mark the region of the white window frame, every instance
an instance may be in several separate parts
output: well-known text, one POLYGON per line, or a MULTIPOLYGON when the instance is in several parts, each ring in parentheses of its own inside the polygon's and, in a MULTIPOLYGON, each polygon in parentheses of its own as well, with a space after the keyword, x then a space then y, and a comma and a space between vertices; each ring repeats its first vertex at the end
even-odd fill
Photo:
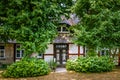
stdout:
POLYGON ((103 48, 102 50, 101 48, 100 55, 100 56, 104 56, 107 55, 106 51, 110 50, 107 48, 103 48), (104 51, 103 53, 101 52, 104 51))
POLYGON ((16 58, 22 58, 24 53, 24 50, 20 50, 19 51, 18 46, 21 47, 20 45, 16 45, 16 58), (20 57, 17 56, 17 54, 20 54, 20 57), (20 53, 17 53, 18 50, 20 53))
POLYGON ((2 57, 0 56, 0 59, 4 59, 5 57, 5 46, 1 45, 0 46, 4 47, 4 49, 1 49, 0 47, 0 55, 1 53, 2 50, 4 52, 4 56, 2 57))

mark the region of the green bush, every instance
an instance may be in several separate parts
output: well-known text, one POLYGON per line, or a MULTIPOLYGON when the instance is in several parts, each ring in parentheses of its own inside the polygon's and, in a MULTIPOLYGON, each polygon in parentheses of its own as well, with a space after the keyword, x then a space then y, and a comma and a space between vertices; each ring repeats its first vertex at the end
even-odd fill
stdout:
POLYGON ((105 72, 112 71, 113 67, 114 69, 114 65, 113 61, 108 57, 106 56, 102 57, 104 56, 99 57, 95 56, 96 57, 79 57, 75 62, 71 62, 69 60, 66 65, 67 67, 66 66, 67 70, 73 70, 77 72, 105 72), (73 66, 74 63, 74 68, 73 66))
POLYGON ((57 63, 53 60, 50 60, 48 63, 49 66, 51 70, 55 71, 56 67, 57 67, 57 63))
POLYGON ((50 69, 47 63, 44 61, 40 59, 30 58, 32 59, 27 59, 16 62, 9 66, 5 72, 3 72, 3 76, 6 77, 16 77, 14 78, 23 77, 32 77, 45 75, 49 73, 50 71, 50 69))
POLYGON ((0 69, 5 69, 11 64, 1 64, 0 67, 0 69))
POLYGON ((67 70, 75 70, 76 60, 69 60, 71 59, 67 60, 66 67, 67 70))

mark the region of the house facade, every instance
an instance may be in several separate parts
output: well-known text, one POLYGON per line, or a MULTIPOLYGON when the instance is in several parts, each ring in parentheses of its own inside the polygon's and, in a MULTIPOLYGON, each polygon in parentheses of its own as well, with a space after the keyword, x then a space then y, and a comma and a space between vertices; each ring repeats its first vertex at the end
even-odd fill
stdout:
MULTIPOLYGON (((54 39, 52 43, 48 45, 48 47, 45 52, 45 53, 40 54, 42 53, 35 55, 37 54, 33 54, 33 56, 37 56, 36 57, 41 59, 41 58, 45 60, 47 62, 51 61, 52 60, 56 61, 58 65, 63 65, 67 63, 65 62, 69 59, 75 59, 80 56, 82 56, 82 57, 86 55, 86 53, 87 49, 83 46, 80 46, 73 43, 72 42, 73 37, 70 34, 70 33, 67 28, 73 24, 75 24, 79 21, 74 19, 74 17, 68 20, 64 20, 60 23, 60 27, 58 27, 58 36, 54 39), (72 20, 73 18, 74 20, 72 20)), ((24 51, 25 50, 19 50, 20 46, 20 44, 19 44, 14 41, 8 41, 8 43, 7 44, 1 43, 0 44, 0 64, 10 64, 16 61, 18 61, 23 57, 24 51)), ((115 57, 115 61, 116 65, 120 65, 120 57, 119 53, 120 51, 117 51, 117 55, 115 57)), ((100 56, 108 54, 107 53, 107 49, 104 49, 98 52, 99 57, 100 56)))
MULTIPOLYGON (((68 58, 69 59, 74 59, 78 57, 79 56, 85 56, 85 51, 84 47, 76 45, 72 43, 71 44, 69 33, 70 32, 62 31, 60 32, 59 33, 59 34, 53 42, 54 43, 49 44, 47 49, 46 49, 45 53, 41 54, 39 54, 35 55, 37 58, 41 58, 48 62, 54 59, 58 64, 65 64, 68 58)), ((19 61, 22 57, 24 53, 24 50, 19 50, 20 46, 21 45, 15 42, 7 42, 9 43, 4 44, 6 43, 0 43, 0 63, 5 64, 10 64, 16 61, 19 61)), ((34 56, 34 54, 32 55, 34 56)))
MULTIPOLYGON (((75 44, 74 45, 71 41, 71 35, 70 37, 69 32, 63 31, 64 32, 59 32, 59 34, 55 39, 53 42, 54 43, 49 44, 47 49, 46 49, 45 53, 35 55, 36 57, 41 59, 41 58, 45 60, 47 62, 51 61, 52 60, 56 61, 58 63, 56 64, 63 65, 64 65, 68 59, 75 59, 80 56, 82 56, 82 57, 86 55, 86 53, 87 49, 83 46, 79 46, 75 44)), ((10 64, 16 61, 18 61, 23 57, 24 51, 25 50, 19 50, 20 46, 21 45, 14 42, 10 42, 6 44, 2 43, 0 43, 0 64, 10 64)), ((115 58, 116 62, 115 60, 116 65, 120 65, 120 59, 119 50, 118 53, 115 58)), ((104 49, 102 50, 97 54, 101 56, 103 55, 106 55, 107 53, 107 49, 104 49)))

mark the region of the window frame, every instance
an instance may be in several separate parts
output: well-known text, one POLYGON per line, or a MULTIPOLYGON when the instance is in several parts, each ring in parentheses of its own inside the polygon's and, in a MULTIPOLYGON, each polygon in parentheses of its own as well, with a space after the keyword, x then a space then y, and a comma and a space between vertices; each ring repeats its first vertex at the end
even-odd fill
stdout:
POLYGON ((100 50, 100 56, 104 56, 107 55, 107 51, 109 51, 109 49, 108 48, 104 48, 100 50))
POLYGON ((67 32, 68 34, 69 31, 66 24, 63 24, 58 27, 58 32, 61 33, 67 32))
POLYGON ((19 46, 19 48, 22 47, 21 46, 21 45, 17 45, 16 46, 16 58, 21 58, 23 57, 24 51, 23 49, 20 49, 18 49, 18 47, 19 46), (21 55, 20 56, 20 57, 17 56, 17 54, 21 55), (18 50, 19 52, 20 53, 17 53, 18 50))
POLYGON ((5 57, 5 47, 4 45, 0 45, 1 48, 1 46, 4 47, 4 49, 1 49, 0 47, 0 53, 1 55, 1 51, 3 51, 3 55, 4 55, 3 57, 0 56, 0 59, 4 59, 5 57))

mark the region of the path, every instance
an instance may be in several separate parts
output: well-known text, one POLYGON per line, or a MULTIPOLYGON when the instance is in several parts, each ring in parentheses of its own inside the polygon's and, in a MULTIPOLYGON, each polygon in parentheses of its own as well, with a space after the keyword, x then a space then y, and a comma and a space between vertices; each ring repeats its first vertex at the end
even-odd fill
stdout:
POLYGON ((56 72, 58 73, 63 72, 67 72, 66 68, 61 67, 57 67, 55 71, 56 72))

